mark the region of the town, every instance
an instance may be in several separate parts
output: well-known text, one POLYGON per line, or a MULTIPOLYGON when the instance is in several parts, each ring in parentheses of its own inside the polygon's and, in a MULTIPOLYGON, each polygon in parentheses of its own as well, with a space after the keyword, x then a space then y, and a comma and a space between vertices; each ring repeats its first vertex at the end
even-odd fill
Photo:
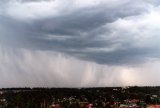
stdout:
POLYGON ((107 87, 101 88, 103 87, 95 88, 26 88, 4 88, 0 89, 0 108, 160 108, 160 87, 142 87, 135 86, 131 87, 107 87))

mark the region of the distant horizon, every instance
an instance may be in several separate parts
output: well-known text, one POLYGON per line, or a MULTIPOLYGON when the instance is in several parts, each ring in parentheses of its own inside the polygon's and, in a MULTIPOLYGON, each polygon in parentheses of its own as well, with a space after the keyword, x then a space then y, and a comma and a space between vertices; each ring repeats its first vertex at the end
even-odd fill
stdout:
POLYGON ((1 89, 26 89, 24 88, 29 89, 27 88, 31 89, 38 88, 39 89, 40 88, 45 89, 56 88, 60 89, 58 88, 63 89, 79 89, 92 88, 124 88, 137 87, 160 87, 160 85, 158 86, 159 85, 155 86, 112 86, 98 87, 8 87, 0 88, 1 89))

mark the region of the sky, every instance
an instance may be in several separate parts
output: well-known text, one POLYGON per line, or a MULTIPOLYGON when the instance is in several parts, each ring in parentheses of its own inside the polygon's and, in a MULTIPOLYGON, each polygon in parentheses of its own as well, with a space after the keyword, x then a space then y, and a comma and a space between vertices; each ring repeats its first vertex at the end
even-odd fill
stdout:
POLYGON ((133 86, 156 86, 160 85, 160 30, 160 0, 1 0, 0 3, 0 87, 77 87, 88 87, 133 86))

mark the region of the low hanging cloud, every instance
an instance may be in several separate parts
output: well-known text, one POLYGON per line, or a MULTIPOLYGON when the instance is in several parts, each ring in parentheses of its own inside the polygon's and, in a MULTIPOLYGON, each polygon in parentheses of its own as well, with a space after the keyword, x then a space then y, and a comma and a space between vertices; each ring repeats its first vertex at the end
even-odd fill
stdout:
POLYGON ((122 1, 118 0, 88 0, 84 1, 80 0, 71 0, 67 1, 63 0, 14 0, 0 1, 0 43, 1 49, 0 59, 2 79, 1 80, 0 86, 4 87, 11 86, 54 86, 58 87, 99 86, 111 86, 134 85, 158 85, 160 82, 158 79, 155 83, 150 76, 158 74, 159 70, 155 70, 159 63, 160 53, 160 49, 159 45, 160 39, 159 35, 160 23, 160 2, 157 0, 141 0, 137 1, 125 0, 122 1), (147 75, 145 76, 141 76, 142 73, 147 75), (151 73, 154 69, 155 73, 151 73), (148 66, 150 63, 150 69, 148 66), (145 68, 149 70, 148 72, 145 68))

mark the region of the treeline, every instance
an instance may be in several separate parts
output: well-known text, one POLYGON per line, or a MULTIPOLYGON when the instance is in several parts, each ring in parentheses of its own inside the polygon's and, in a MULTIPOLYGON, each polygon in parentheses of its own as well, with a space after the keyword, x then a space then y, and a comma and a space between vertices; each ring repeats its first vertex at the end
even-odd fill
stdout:
MULTIPOLYGON (((16 106, 19 108, 48 108, 50 105, 55 104, 67 105, 67 103, 73 103, 77 105, 78 102, 82 102, 97 103, 98 107, 99 106, 104 102, 104 103, 116 101, 123 101, 127 99, 136 99, 143 100, 149 103, 151 103, 152 102, 150 97, 153 95, 155 95, 160 96, 160 87, 141 87, 136 86, 132 87, 118 87, 90 88, 26 88, 28 87, 22 88, 4 88, 0 89, 1 92, 3 92, 0 96, 1 99, 5 99, 7 104, 3 105, 3 108, 15 108, 16 106)), ((70 108, 65 106, 64 108, 70 108)))

